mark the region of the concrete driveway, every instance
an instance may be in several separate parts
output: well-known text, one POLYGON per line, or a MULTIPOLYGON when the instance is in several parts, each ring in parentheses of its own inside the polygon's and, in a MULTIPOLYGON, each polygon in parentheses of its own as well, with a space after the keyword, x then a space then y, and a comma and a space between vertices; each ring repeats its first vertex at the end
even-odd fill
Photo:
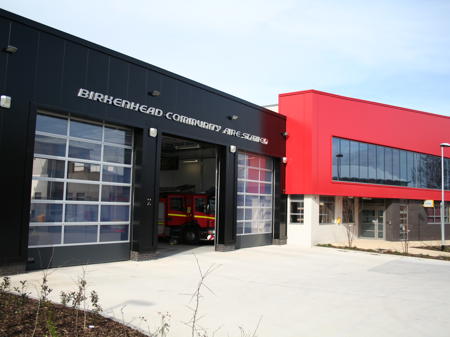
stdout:
MULTIPOLYGON (((260 321, 256 335, 260 337, 283 337, 334 336, 351 337, 390 336, 421 337, 425 336, 442 337, 450 335, 450 262, 356 252, 315 247, 308 249, 289 245, 261 247, 222 253, 212 251, 212 247, 201 247, 151 261, 139 262, 130 261, 86 266, 88 285, 98 292, 105 314, 147 330, 146 322, 138 317, 144 316, 153 328, 158 325, 158 312, 169 312, 171 316, 169 336, 180 337, 190 336, 190 330, 183 322, 188 322, 192 314, 188 306, 195 303, 190 301, 200 277, 193 252, 195 253, 202 268, 206 270, 211 264, 218 267, 207 279, 206 284, 214 293, 204 289, 200 304, 200 325, 208 330, 211 336, 217 328, 216 336, 241 336, 239 326, 251 334, 260 321)), ((82 273, 82 267, 70 267, 50 270, 49 282, 56 300, 60 290, 74 290, 77 277, 82 273)), ((25 279, 37 286, 43 272, 33 272, 12 277, 13 282, 25 279)))

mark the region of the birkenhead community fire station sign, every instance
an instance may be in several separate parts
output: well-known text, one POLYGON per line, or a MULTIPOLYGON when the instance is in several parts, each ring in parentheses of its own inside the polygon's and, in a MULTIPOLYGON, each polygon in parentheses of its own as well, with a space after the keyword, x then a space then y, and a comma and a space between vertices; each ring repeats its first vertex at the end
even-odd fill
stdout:
POLYGON ((126 109, 137 111, 159 118, 165 118, 171 121, 184 124, 209 130, 213 132, 220 133, 244 139, 250 141, 267 145, 269 139, 230 128, 224 128, 220 125, 197 119, 172 112, 166 112, 161 109, 154 107, 115 97, 81 88, 78 91, 78 97, 111 105, 126 109))

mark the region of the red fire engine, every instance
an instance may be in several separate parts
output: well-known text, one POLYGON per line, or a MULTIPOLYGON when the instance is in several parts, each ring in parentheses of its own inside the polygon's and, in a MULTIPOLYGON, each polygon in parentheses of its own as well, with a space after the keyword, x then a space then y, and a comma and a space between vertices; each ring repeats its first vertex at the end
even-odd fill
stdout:
POLYGON ((181 241, 190 244, 195 244, 201 241, 213 241, 215 238, 215 198, 206 194, 184 193, 165 193, 160 196, 159 203, 158 226, 158 234, 160 238, 168 238, 172 242, 176 242, 181 241))

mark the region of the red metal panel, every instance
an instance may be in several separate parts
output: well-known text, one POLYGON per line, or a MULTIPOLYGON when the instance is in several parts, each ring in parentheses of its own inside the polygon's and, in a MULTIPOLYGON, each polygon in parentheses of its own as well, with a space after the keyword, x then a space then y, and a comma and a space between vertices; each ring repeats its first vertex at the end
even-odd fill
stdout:
MULTIPOLYGON (((383 198, 428 199, 440 200, 440 190, 434 190, 332 181, 332 137, 334 136, 412 151, 440 156, 440 142, 450 142, 450 121, 449 117, 336 95, 312 90, 279 95, 279 112, 287 116, 287 130, 289 134, 287 142, 286 194, 307 194, 340 195, 383 198)), ((447 149, 446 157, 450 157, 450 149, 447 149)))

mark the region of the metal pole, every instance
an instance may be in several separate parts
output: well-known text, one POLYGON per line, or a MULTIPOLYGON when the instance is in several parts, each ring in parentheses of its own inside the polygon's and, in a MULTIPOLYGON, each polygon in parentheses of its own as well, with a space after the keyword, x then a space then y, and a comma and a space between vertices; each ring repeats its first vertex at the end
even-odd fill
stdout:
POLYGON ((444 214, 445 210, 444 201, 444 187, 445 189, 444 182, 444 146, 441 145, 441 184, 442 188, 441 193, 441 206, 440 210, 441 224, 441 250, 444 251, 445 247, 445 231, 444 214))

